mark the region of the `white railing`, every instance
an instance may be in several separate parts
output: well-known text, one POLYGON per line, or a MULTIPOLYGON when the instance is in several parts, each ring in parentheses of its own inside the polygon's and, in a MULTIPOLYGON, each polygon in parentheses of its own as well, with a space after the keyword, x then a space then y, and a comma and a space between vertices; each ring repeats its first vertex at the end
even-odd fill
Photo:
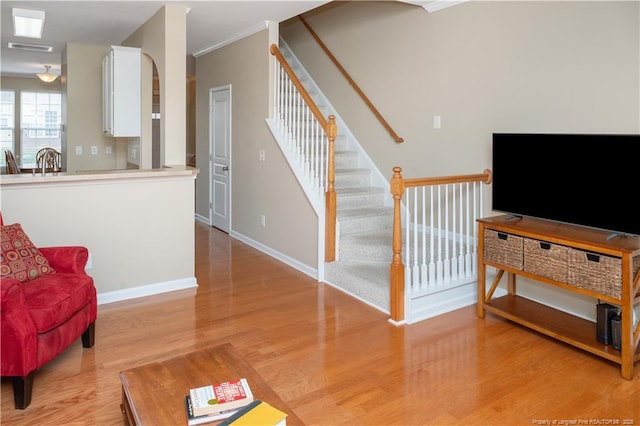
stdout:
POLYGON ((466 182, 467 183, 433 185, 409 188, 405 190, 404 249, 406 261, 405 270, 405 288, 408 293, 422 293, 451 282, 468 277, 475 277, 477 272, 476 231, 475 221, 483 210, 483 199, 479 182, 466 182))
POLYGON ((336 217, 335 160, 334 156, 337 127, 334 114, 325 118, 276 45, 274 43, 270 50, 276 59, 272 118, 267 121, 282 151, 319 218, 319 232, 324 232, 323 240, 324 262, 333 262, 336 257, 336 233, 337 221, 336 217))
POLYGON ((398 322, 405 321, 405 300, 411 300, 429 293, 451 288, 474 279, 477 273, 477 233, 476 220, 484 214, 484 199, 481 183, 491 183, 491 172, 487 169, 481 174, 452 176, 432 178, 404 179, 401 174, 402 168, 395 166, 391 184, 391 191, 394 198, 393 259, 391 265, 391 320, 398 322))
POLYGON ((278 63, 276 67, 275 78, 274 103, 273 113, 275 127, 284 137, 285 148, 290 158, 292 166, 296 167, 296 172, 309 189, 317 198, 319 202, 323 199, 326 188, 327 178, 327 137, 322 124, 314 115, 310 107, 305 101, 293 82, 282 66, 278 63))

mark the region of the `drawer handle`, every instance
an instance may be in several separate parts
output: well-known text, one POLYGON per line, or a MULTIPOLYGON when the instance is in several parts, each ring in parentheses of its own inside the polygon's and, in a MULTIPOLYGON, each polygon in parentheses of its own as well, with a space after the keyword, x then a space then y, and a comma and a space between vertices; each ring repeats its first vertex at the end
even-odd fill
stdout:
POLYGON ((498 232, 498 234, 497 234, 499 239, 502 240, 507 240, 508 238, 508 234, 504 233, 498 232))
POLYGON ((587 260, 594 262, 598 262, 598 264, 600 260, 600 256, 596 254, 588 253, 586 253, 586 256, 587 260))
POLYGON ((540 242, 539 245, 541 249, 545 250, 549 250, 551 247, 550 243, 542 242, 540 242))

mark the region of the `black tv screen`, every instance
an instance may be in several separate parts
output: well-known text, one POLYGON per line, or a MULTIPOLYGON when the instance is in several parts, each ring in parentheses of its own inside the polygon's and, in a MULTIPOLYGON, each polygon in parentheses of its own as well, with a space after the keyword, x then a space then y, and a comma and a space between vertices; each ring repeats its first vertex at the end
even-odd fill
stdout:
POLYGON ((494 133, 492 150, 492 208, 496 211, 519 216, 526 216, 601 229, 616 234, 640 236, 640 209, 636 208, 640 179, 640 135, 630 134, 543 134, 521 133, 494 133))

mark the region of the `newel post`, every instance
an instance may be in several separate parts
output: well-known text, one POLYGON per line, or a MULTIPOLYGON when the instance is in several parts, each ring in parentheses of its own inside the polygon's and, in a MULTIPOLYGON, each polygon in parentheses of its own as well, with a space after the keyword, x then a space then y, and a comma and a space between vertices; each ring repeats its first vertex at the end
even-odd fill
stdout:
POLYGON ((337 126, 334 115, 330 115, 329 118, 326 131, 328 139, 327 168, 327 189, 325 195, 325 262, 330 262, 335 261, 336 255, 336 210, 335 173, 335 160, 334 156, 335 146, 335 141, 337 134, 337 126))
POLYGON ((405 317, 405 287, 404 266, 402 260, 402 235, 401 212, 401 200, 404 189, 404 181, 401 174, 402 168, 397 166, 393 168, 393 176, 390 183, 390 190, 393 196, 394 204, 393 231, 393 256, 390 268, 390 312, 391 320, 398 322, 404 321, 405 317))

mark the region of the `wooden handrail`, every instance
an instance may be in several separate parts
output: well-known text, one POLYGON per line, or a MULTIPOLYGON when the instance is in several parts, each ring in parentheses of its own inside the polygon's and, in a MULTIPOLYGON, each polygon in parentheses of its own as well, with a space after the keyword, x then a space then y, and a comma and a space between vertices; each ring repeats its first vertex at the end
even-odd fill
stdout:
POLYGON ((298 17, 311 34, 316 41, 331 60, 347 80, 348 82, 358 94, 391 136, 396 143, 401 143, 405 140, 397 135, 388 123, 355 82, 319 37, 303 17, 300 14, 298 17))
MULTIPOLYGON (((483 182, 489 185, 492 181, 492 171, 486 168, 482 173, 478 174, 458 175, 447 176, 441 177, 421 178, 403 179, 404 187, 411 187, 424 186, 448 184, 471 182, 483 182)), ((400 173, 402 169, 399 167, 394 167, 394 177, 396 172, 400 173)))

